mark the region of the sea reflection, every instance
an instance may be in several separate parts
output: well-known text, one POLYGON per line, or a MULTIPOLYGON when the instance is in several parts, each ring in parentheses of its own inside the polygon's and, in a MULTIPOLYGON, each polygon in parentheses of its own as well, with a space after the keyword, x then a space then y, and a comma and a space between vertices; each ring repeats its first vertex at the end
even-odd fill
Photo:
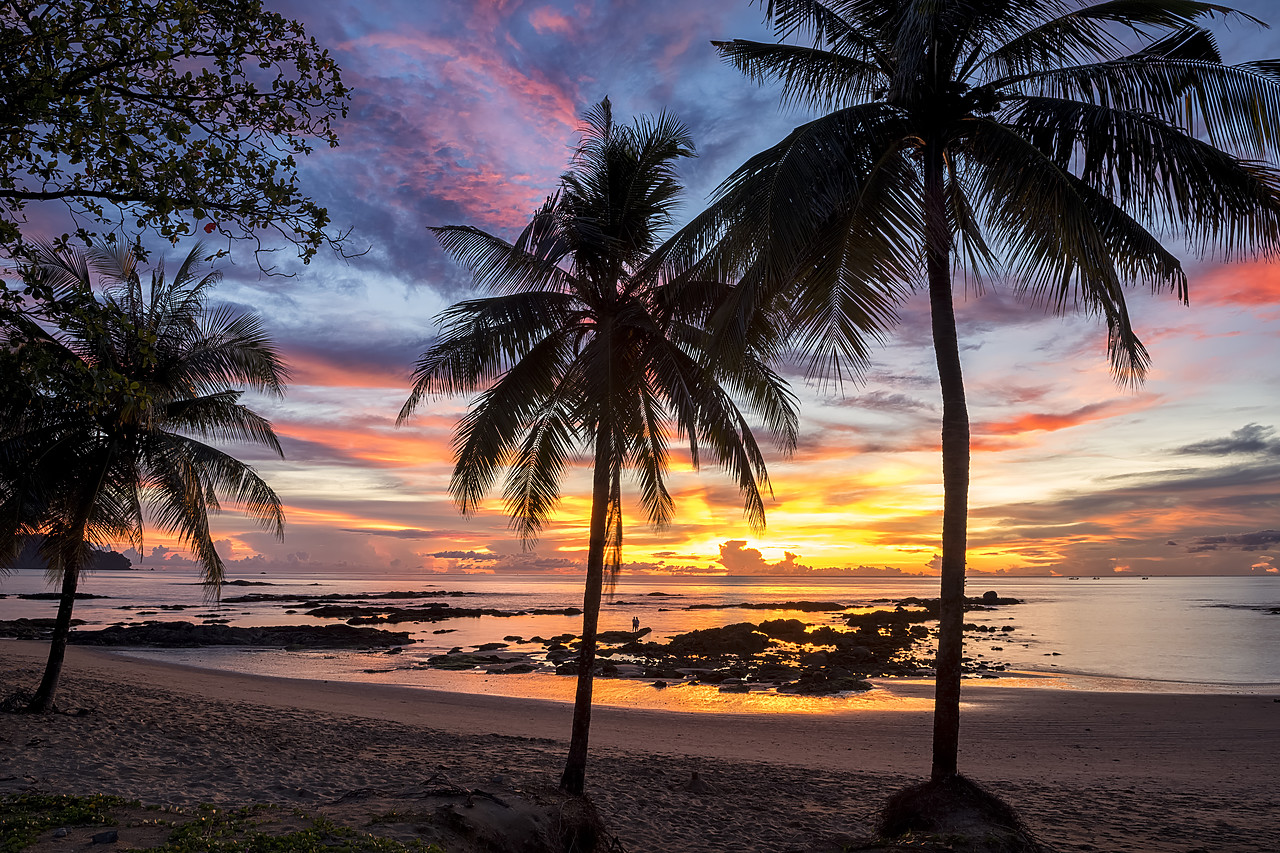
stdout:
MULTIPOLYGON (((990 589, 1025 601, 1017 606, 967 614, 965 620, 989 630, 967 632, 965 653, 977 661, 1070 676, 1132 679, 1134 684, 1176 683, 1189 690, 1216 690, 1217 684, 1251 689, 1280 682, 1280 614, 1280 577, 1230 578, 1102 578, 1098 580, 970 578, 969 592, 977 596, 990 589)), ((579 577, 484 577, 402 573, 288 573, 248 576, 225 588, 221 605, 206 605, 194 571, 99 572, 83 579, 81 591, 105 597, 78 601, 75 616, 86 621, 85 630, 150 620, 202 622, 220 620, 240 626, 338 623, 307 615, 306 598, 406 590, 457 591, 467 595, 446 600, 456 606, 517 611, 582 605, 579 577), (231 600, 252 593, 295 596, 293 601, 238 602, 231 600)), ((937 596, 937 579, 653 577, 623 575, 601 614, 601 631, 629 631, 633 617, 653 632, 647 639, 662 643, 677 634, 743 622, 796 618, 811 626, 844 628, 842 615, 888 606, 904 598, 937 596), (798 601, 831 602, 846 608, 842 611, 800 610, 785 604, 798 601), (740 604, 771 605, 757 610, 740 604)), ((561 615, 456 618, 375 626, 410 633, 414 640, 396 659, 351 651, 293 662, 288 653, 271 651, 239 659, 243 651, 207 649, 194 652, 193 663, 231 655, 226 663, 200 663, 238 669, 257 659, 292 662, 286 666, 263 663, 274 674, 293 675, 292 666, 316 671, 311 677, 359 680, 402 678, 430 687, 420 679, 479 678, 483 691, 532 691, 553 699, 571 690, 572 679, 545 674, 492 676, 481 672, 454 674, 419 671, 430 656, 502 641, 511 653, 540 656, 546 647, 535 639, 580 632, 580 617, 561 615)), ((0 619, 49 618, 56 610, 56 601, 21 599, 19 595, 50 590, 42 573, 22 570, 0 580, 0 619)), ((696 688, 712 696, 697 702, 676 696, 659 700, 707 707, 722 702, 775 702, 752 694, 720 694, 713 685, 696 688)), ((643 682, 619 682, 627 705, 630 688, 644 696, 660 693, 643 682)), ((781 704, 829 701, 785 696, 781 704)))

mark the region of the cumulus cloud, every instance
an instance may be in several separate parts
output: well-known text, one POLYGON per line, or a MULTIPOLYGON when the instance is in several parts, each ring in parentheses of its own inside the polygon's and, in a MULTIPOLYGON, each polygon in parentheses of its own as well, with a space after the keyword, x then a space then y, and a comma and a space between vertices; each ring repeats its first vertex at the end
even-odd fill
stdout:
POLYGON ((811 571, 809 567, 799 563, 797 554, 786 552, 782 560, 771 563, 766 560, 760 550, 753 548, 746 548, 746 540, 729 540, 719 546, 720 555, 717 562, 724 566, 730 575, 785 575, 807 573, 811 571))

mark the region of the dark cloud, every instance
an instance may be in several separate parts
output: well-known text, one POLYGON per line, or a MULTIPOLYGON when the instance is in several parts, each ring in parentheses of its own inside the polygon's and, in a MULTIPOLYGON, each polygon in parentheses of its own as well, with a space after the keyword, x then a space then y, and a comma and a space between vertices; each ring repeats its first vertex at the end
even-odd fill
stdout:
POLYGON ((424 555, 438 559, 455 559, 466 560, 476 562, 492 562, 502 559, 502 555, 485 552, 469 551, 442 551, 424 555))
POLYGON ((1280 457, 1280 438, 1276 437, 1275 427, 1251 423, 1232 432, 1229 437, 1202 441, 1177 448, 1172 452, 1182 455, 1204 455, 1217 456, 1240 455, 1260 455, 1280 457))
POLYGON ((1195 539, 1187 548, 1188 553, 1198 553, 1219 550, 1229 550, 1250 551, 1269 550, 1280 544, 1280 530, 1269 529, 1246 533, 1205 536, 1195 539))
POLYGON ((932 412, 936 410, 935 404, 931 401, 922 400, 903 393, 883 390, 878 390, 859 395, 849 398, 848 404, 856 407, 878 411, 896 413, 914 413, 923 411, 932 412))

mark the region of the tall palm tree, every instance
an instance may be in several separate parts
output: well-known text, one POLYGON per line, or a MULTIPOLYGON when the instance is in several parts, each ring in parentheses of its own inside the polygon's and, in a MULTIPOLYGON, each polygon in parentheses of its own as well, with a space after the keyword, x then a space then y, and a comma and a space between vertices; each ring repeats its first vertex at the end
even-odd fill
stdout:
MULTIPOLYGON (((580 146, 556 193, 535 214, 513 244, 465 225, 432 229, 448 252, 473 271, 476 283, 496 295, 457 304, 444 313, 442 334, 415 364, 413 389, 399 416, 403 423, 428 395, 481 392, 455 433, 456 465, 449 489, 464 513, 474 513, 503 469, 507 469, 503 493, 514 529, 529 543, 541 532, 559 500, 561 478, 575 453, 586 452, 594 465, 582 633, 570 749, 559 787, 578 796, 584 788, 599 610, 606 571, 619 571, 623 538, 621 473, 633 470, 644 514, 657 526, 672 519, 673 500, 665 484, 671 432, 687 441, 695 467, 705 446, 737 481, 749 523, 759 528, 764 522, 765 460, 730 392, 751 403, 788 448, 795 443, 794 403, 781 380, 765 365, 766 336, 734 363, 733 372, 714 370, 701 356, 705 338, 698 313, 673 300, 658 266, 649 263, 681 190, 674 169, 677 160, 694 155, 686 128, 666 113, 619 127, 607 98, 586 113, 580 146)), ((691 304, 706 304, 705 297, 724 286, 704 280, 691 304)))
POLYGON ((969 426, 953 302, 953 275, 1005 282, 1018 293, 1062 311, 1081 309, 1106 320, 1111 367, 1122 383, 1141 382, 1149 359, 1130 322, 1124 290, 1137 285, 1187 301, 1186 272, 1158 237, 1180 240, 1192 254, 1228 259, 1276 250, 1280 231, 1280 180, 1272 167, 1280 138, 1280 60, 1225 65, 1203 19, 1240 13, 1198 0, 761 0, 780 43, 714 42, 724 59, 759 82, 780 82, 783 100, 822 113, 740 167, 718 190, 713 206, 673 240, 672 258, 687 261, 714 247, 705 264, 744 276, 736 297, 716 320, 722 345, 735 347, 749 309, 785 304, 796 336, 823 371, 865 364, 868 344, 891 330, 898 302, 915 288, 927 288, 943 405, 942 452, 944 507, 941 542, 941 608, 931 777, 942 781, 957 774, 969 459, 969 426))
POLYGON ((258 317, 225 308, 207 308, 208 291, 221 279, 217 271, 202 275, 201 246, 194 247, 168 282, 161 262, 144 287, 132 252, 100 246, 87 252, 43 246, 34 248, 24 274, 29 286, 49 296, 27 313, 10 315, 3 331, 9 384, 22 390, 4 400, 0 433, 0 566, 13 559, 27 537, 41 536, 39 553, 47 563, 51 582, 60 582, 61 594, 46 670, 28 710, 41 713, 52 709, 68 638, 76 590, 92 547, 126 540, 141 550, 145 517, 189 546, 201 567, 210 597, 217 597, 225 570, 209 530, 208 517, 228 498, 279 535, 284 531, 281 501, 250 466, 199 439, 256 442, 282 453, 269 422, 241 403, 236 385, 282 397, 287 371, 258 317))

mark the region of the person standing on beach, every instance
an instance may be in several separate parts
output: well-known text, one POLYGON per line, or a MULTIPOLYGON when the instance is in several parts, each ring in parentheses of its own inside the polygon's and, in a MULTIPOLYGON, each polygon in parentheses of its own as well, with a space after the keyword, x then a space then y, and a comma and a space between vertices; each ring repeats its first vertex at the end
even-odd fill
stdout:
POLYGON ((632 621, 632 634, 638 634, 640 629, 640 621, 638 617, 633 616, 632 621))

